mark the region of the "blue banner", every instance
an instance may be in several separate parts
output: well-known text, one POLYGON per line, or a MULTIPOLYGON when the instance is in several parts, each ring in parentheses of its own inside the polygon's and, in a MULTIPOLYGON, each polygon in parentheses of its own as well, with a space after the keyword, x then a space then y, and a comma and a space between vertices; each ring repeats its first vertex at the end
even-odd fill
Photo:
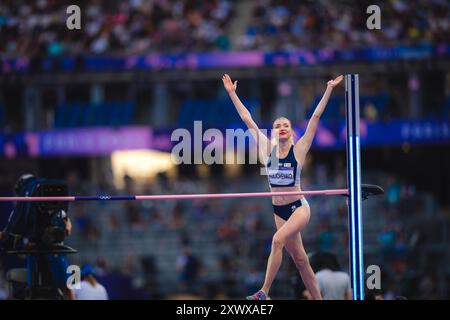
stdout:
MULTIPOLYGON (((82 71, 100 71, 157 70, 199 69, 228 68, 250 68, 268 66, 281 66, 314 65, 356 61, 367 62, 405 60, 413 60, 442 58, 450 56, 450 44, 445 43, 436 45, 424 44, 409 46, 401 45, 390 47, 382 47, 382 46, 340 50, 328 48, 315 49, 301 48, 287 52, 266 52, 260 51, 193 53, 171 54, 158 54, 154 53, 140 56, 119 57, 87 55, 79 59, 69 56, 53 58, 45 58, 40 61, 41 70, 46 72, 63 71, 68 72, 72 71, 77 67, 82 71)), ((21 72, 27 72, 30 68, 30 60, 26 57, 16 59, 4 59, 0 61, 0 69, 2 73, 21 72)))
MULTIPOLYGON (((107 155, 117 150, 152 149, 169 152, 177 142, 171 140, 172 130, 155 130, 144 126, 130 126, 115 128, 106 127, 69 129, 62 129, 31 133, 0 134, 0 156, 8 158, 27 157, 65 156, 84 156, 107 155)), ((416 121, 410 120, 399 120, 386 123, 381 122, 371 123, 361 120, 360 126, 361 146, 366 147, 399 146, 408 143, 412 145, 423 144, 450 144, 450 120, 420 120, 416 121)), ((345 148, 346 143, 345 122, 321 121, 316 133, 313 143, 313 149, 340 149, 345 148)), ((222 128, 217 130, 224 138, 214 139, 215 143, 226 143, 226 130, 222 128)), ((208 128, 204 127, 193 139, 201 139, 201 143, 205 146, 204 133, 208 128)), ((308 122, 304 122, 301 126, 294 128, 300 138, 303 134, 308 122)))

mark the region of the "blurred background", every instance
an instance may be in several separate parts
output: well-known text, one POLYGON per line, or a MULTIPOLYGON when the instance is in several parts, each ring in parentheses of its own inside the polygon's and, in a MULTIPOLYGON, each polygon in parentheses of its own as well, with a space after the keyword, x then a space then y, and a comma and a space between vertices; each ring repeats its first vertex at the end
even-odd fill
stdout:
MULTIPOLYGON (((386 190, 385 196, 366 200, 363 205, 365 265, 377 264, 381 269, 381 293, 386 300, 400 295, 412 299, 450 299, 450 13, 448 0, 341 1, 238 0, 130 0, 112 1, 4 0, 0 4, 0 195, 9 196, 19 175, 29 172, 42 177, 63 179, 68 182, 71 195, 208 193, 268 191, 266 177, 259 174, 260 165, 175 165, 170 157, 172 131, 177 128, 191 128, 196 120, 205 128, 244 128, 219 79, 226 72, 239 81, 238 93, 261 128, 271 128, 272 121, 281 114, 291 119, 300 136, 329 80, 340 74, 356 73, 360 75, 362 166, 362 182, 378 184, 386 190), (81 30, 66 29, 66 8, 75 2, 81 9, 81 30), (381 8, 381 30, 366 29, 367 7, 375 3, 381 8)), ((73 264, 89 263, 95 267, 97 280, 105 286, 111 299, 154 299, 183 297, 217 299, 242 298, 260 288, 275 228, 270 199, 236 199, 130 202, 88 202, 71 204, 69 212, 73 225, 73 233, 66 242, 80 252, 68 257, 73 264)), ((301 178, 303 190, 346 187, 344 85, 335 90, 325 111, 301 178)), ((347 209, 343 197, 309 197, 313 217, 302 236, 307 253, 327 251, 335 254, 343 270, 348 271, 347 209)), ((287 254, 270 294, 275 298, 303 299, 296 267, 287 254)), ((0 203, 0 229, 5 225, 14 203, 0 203)), ((4 260, 0 281, 0 297, 7 298, 4 275, 10 265, 4 260)))

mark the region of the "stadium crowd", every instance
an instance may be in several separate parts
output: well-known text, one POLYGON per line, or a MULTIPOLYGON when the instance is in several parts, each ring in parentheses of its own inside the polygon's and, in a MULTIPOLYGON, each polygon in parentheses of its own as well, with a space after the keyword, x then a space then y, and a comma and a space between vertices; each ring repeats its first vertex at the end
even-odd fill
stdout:
POLYGON ((421 0, 417 1, 397 0, 383 2, 380 6, 382 31, 374 32, 366 27, 366 10, 372 1, 361 1, 356 4, 350 1, 324 1, 260 0, 251 3, 251 13, 243 22, 237 12, 241 9, 240 2, 229 0, 214 0, 198 1, 174 0, 78 1, 82 15, 81 30, 68 31, 66 25, 66 8, 73 3, 66 1, 39 0, 33 2, 21 1, 3 1, 0 5, 0 55, 4 58, 73 55, 134 55, 152 53, 172 53, 258 49, 267 50, 292 50, 301 47, 316 48, 320 47, 335 48, 346 48, 366 46, 430 44, 446 42, 450 36, 450 17, 449 2, 444 0, 421 0), (244 25, 240 28, 233 28, 234 24, 244 25))

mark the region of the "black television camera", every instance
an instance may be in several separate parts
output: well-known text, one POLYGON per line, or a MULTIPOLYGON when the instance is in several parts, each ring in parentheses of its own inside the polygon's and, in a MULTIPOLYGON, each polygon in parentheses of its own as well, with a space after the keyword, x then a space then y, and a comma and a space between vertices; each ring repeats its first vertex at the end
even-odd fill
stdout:
MULTIPOLYGON (((7 254, 27 256, 27 268, 11 270, 9 279, 12 294, 25 299, 62 299, 62 294, 55 284, 48 256, 63 255, 77 252, 63 243, 67 236, 68 208, 68 203, 59 201, 40 201, 38 202, 17 202, 9 218, 7 225, 2 234, 2 248, 7 254)), ((15 192, 17 196, 27 197, 48 196, 68 196, 68 186, 64 181, 39 178, 30 174, 26 174, 21 176, 15 186, 15 192)))
MULTIPOLYGON (((62 243, 66 237, 66 223, 68 208, 67 202, 17 202, 4 231, 4 236, 6 240, 5 246, 7 250, 22 250, 27 242, 33 244, 36 248, 45 249, 50 249, 62 243)), ((46 196, 66 196, 68 193, 68 188, 65 182, 58 180, 41 179, 29 174, 20 177, 15 187, 15 192, 17 196, 27 197, 46 196)))

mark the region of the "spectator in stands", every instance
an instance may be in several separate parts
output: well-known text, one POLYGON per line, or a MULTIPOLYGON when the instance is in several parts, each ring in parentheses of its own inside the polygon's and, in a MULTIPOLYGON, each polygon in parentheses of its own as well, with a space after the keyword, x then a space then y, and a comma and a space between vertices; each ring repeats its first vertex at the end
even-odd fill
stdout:
POLYGON ((181 286, 181 288, 186 290, 189 292, 193 292, 197 283, 198 277, 200 273, 201 269, 201 263, 198 257, 196 257, 188 246, 184 246, 181 253, 177 258, 176 263, 176 268, 179 274, 179 279, 181 286))
POLYGON ((136 192, 135 186, 135 182, 133 178, 129 175, 126 173, 123 178, 124 183, 125 187, 125 190, 126 194, 135 194, 136 192))
POLYGON ((400 184, 394 176, 390 176, 386 191, 386 197, 388 209, 390 211, 395 211, 397 207, 400 200, 401 192, 401 186, 400 184))
MULTIPOLYGON (((92 2, 84 1, 80 4, 83 14, 82 29, 67 33, 61 25, 61 12, 72 3, 67 0, 57 2, 42 0, 34 4, 26 1, 0 2, 0 30, 3 37, 0 46, 0 54, 5 57, 58 57, 65 54, 76 55, 84 54, 97 55, 109 54, 140 55, 152 52, 174 53, 199 51, 228 50, 231 42, 227 35, 228 26, 237 21, 232 21, 234 9, 238 4, 229 0, 190 1, 186 0, 168 1, 122 1, 112 4, 106 0, 92 2)), ((340 1, 294 1, 265 0, 256 2, 249 24, 238 40, 238 49, 291 50, 306 46, 313 47, 331 47, 339 48, 384 45, 445 43, 449 37, 449 2, 440 0, 390 1, 383 4, 383 32, 374 32, 362 26, 361 13, 365 13, 368 4, 364 1, 359 3, 340 1)))
POLYGON ((328 221, 324 220, 326 221, 321 222, 319 233, 319 249, 322 251, 328 251, 332 249, 335 243, 335 237, 334 233, 331 228, 328 221))
POLYGON ((384 300, 384 297, 381 290, 374 289, 372 290, 367 290, 365 293, 365 300, 384 300))
POLYGON ((372 103, 368 103, 363 107, 364 119, 365 119, 369 122, 374 122, 378 120, 378 112, 376 108, 372 103))
MULTIPOLYGON (((351 287, 350 278, 348 274, 342 271, 335 255, 325 252, 318 252, 313 255, 311 259, 311 264, 316 275, 321 293, 324 300, 351 300, 351 287)), ((307 299, 311 299, 310 293, 305 290, 302 295, 307 299)))
POLYGON ((439 295, 438 279, 437 276, 436 268, 428 265, 425 271, 422 275, 421 278, 418 283, 418 287, 420 294, 421 297, 427 299, 438 299, 439 295))
POLYGON ((259 288, 259 286, 261 282, 264 278, 264 274, 261 272, 256 269, 258 268, 252 267, 249 271, 245 277, 244 281, 246 290, 248 292, 256 292, 259 288))
POLYGON ((237 272, 236 266, 233 260, 229 257, 225 255, 222 255, 219 261, 220 267, 219 267, 222 273, 221 285, 222 289, 228 297, 233 297, 239 294, 236 289, 238 284, 238 280, 236 276, 237 272))
POLYGON ((448 20, 449 6, 448 2, 437 0, 430 5, 429 1, 423 0, 411 2, 400 0, 387 2, 383 6, 383 32, 375 33, 361 26, 360 14, 365 11, 368 5, 366 1, 359 4, 346 2, 312 1, 307 2, 295 1, 261 0, 256 3, 252 19, 244 34, 239 39, 240 48, 275 50, 280 49, 289 50, 304 46, 313 47, 332 47, 340 49, 352 46, 395 45, 400 44, 427 44, 444 42, 449 33, 448 20))
POLYGON ((99 230, 95 224, 91 216, 87 213, 85 205, 79 204, 81 205, 75 206, 74 219, 74 223, 77 229, 83 234, 85 239, 92 242, 96 240, 99 236, 99 230))
POLYGON ((170 219, 170 227, 176 230, 180 230, 181 229, 185 226, 184 213, 184 209, 182 205, 178 202, 174 207, 171 213, 172 213, 170 219))
POLYGON ((95 272, 94 268, 90 265, 83 265, 81 272, 82 280, 80 284, 81 288, 75 290, 75 296, 77 300, 108 300, 108 295, 106 290, 104 286, 98 282, 95 276, 95 272))
POLYGON ((186 0, 168 1, 137 1, 131 0, 114 3, 102 0, 93 2, 83 1, 80 5, 83 14, 82 29, 67 33, 61 23, 61 14, 72 2, 67 0, 57 2, 42 0, 35 3, 20 1, 12 5, 8 3, 0 3, 0 30, 3 37, 0 46, 0 55, 12 57, 36 57, 49 56, 56 57, 66 54, 76 55, 81 54, 144 54, 152 51, 172 53, 181 51, 226 50, 228 41, 224 31, 228 24, 233 12, 233 7, 229 0, 194 2, 186 0))
POLYGON ((139 207, 139 204, 135 202, 130 201, 126 203, 125 207, 125 211, 127 222, 132 229, 137 231, 142 230, 145 226, 145 222, 142 216, 142 214, 139 207))

